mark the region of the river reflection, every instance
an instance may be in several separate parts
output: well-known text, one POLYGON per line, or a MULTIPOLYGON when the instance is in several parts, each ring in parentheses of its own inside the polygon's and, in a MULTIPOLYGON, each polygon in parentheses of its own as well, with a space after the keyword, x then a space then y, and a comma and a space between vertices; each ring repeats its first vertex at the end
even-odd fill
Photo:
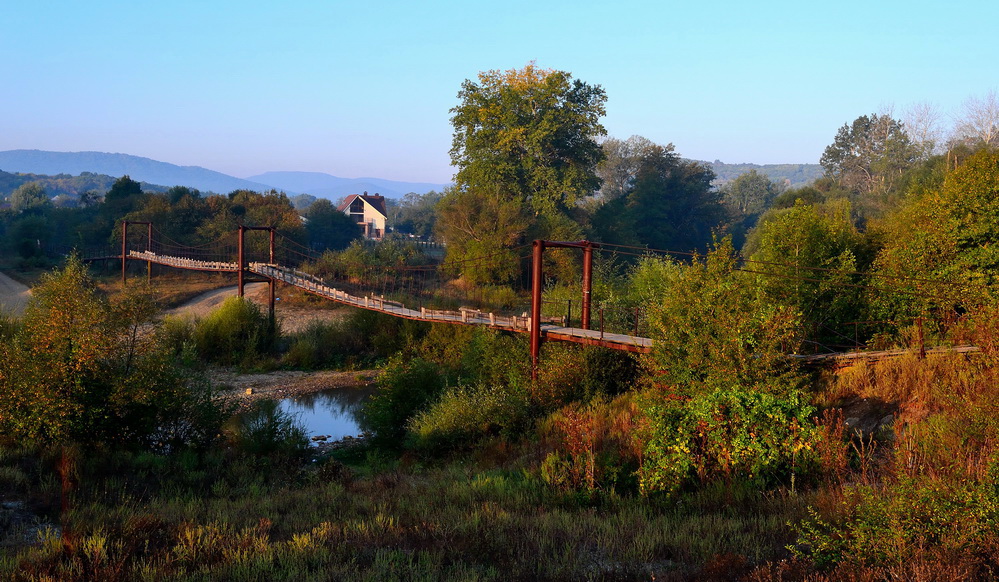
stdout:
POLYGON ((347 436, 356 436, 360 434, 358 417, 362 403, 373 393, 371 388, 336 388, 281 400, 279 404, 282 410, 294 416, 305 428, 309 436, 328 436, 330 440, 337 440, 347 436))

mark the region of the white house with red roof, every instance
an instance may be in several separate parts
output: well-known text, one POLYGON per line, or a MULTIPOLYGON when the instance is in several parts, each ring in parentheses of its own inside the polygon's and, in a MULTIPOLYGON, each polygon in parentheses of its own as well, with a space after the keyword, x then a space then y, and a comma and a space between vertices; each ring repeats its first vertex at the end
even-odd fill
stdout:
POLYGON ((365 194, 355 194, 347 196, 339 206, 338 210, 350 216, 362 229, 364 238, 381 241, 385 234, 387 214, 385 198, 379 194, 371 195, 365 194))

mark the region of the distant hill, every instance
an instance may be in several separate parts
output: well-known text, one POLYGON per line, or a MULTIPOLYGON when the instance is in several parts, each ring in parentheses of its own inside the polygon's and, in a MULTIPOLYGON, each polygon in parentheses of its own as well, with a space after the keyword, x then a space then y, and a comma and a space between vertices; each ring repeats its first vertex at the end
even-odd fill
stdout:
POLYGON ((824 171, 820 164, 766 164, 762 165, 749 163, 733 164, 727 164, 715 159, 715 162, 703 162, 711 167, 717 176, 714 184, 720 186, 754 169, 759 173, 767 175, 772 181, 781 182, 788 180, 792 189, 803 186, 823 176, 824 171))
MULTIPOLYGON (((33 182, 39 183, 50 197, 65 196, 75 200, 83 192, 94 191, 106 193, 118 177, 88 172, 83 172, 76 176, 65 174, 48 175, 29 173, 11 173, 0 170, 0 197, 10 196, 21 184, 33 182)), ((166 187, 145 182, 140 182, 143 192, 164 192, 168 190, 166 187)))
POLYGON ((270 172, 243 179, 196 166, 181 166, 126 154, 94 152, 56 152, 37 150, 11 150, 0 152, 0 169, 5 172, 55 176, 89 173, 119 177, 126 175, 137 181, 169 187, 180 185, 198 189, 204 193, 212 192, 224 194, 241 189, 257 191, 282 190, 291 195, 303 193, 334 199, 355 193, 379 193, 390 198, 400 198, 408 192, 426 193, 431 190, 441 190, 445 184, 403 182, 376 178, 341 178, 327 174, 314 172, 270 172))
MULTIPOLYGON (((61 184, 52 183, 45 188, 51 195, 64 194, 71 195, 88 190, 107 191, 103 178, 93 185, 83 185, 92 174, 116 178, 126 175, 144 184, 144 190, 153 191, 178 185, 195 188, 205 193, 213 192, 223 194, 242 189, 264 192, 273 189, 283 190, 290 195, 305 193, 334 200, 350 194, 367 192, 397 199, 410 192, 423 194, 432 190, 441 191, 447 184, 405 182, 368 177, 360 178, 342 178, 320 172, 268 172, 242 179, 196 166, 180 166, 128 154, 93 152, 56 152, 37 150, 11 150, 0 152, 0 172, 42 175, 62 180, 61 184), (78 175, 85 179, 65 180, 78 175)), ((802 186, 822 176, 823 170, 819 164, 728 164, 717 160, 707 163, 717 175, 715 184, 720 186, 753 169, 777 181, 789 180, 791 188, 802 186)), ((0 180, 0 189, 7 194, 13 189, 0 180)))
POLYGON ((179 166, 146 158, 124 154, 95 152, 55 152, 36 150, 12 150, 0 152, 0 171, 49 175, 93 173, 120 177, 128 174, 133 180, 170 187, 179 185, 195 188, 205 193, 212 192, 223 194, 240 189, 259 191, 271 190, 271 186, 238 178, 196 166, 179 166))
POLYGON ((444 188, 445 184, 402 182, 375 178, 342 178, 323 173, 313 172, 269 172, 249 177, 248 180, 265 184, 278 189, 295 192, 300 192, 331 199, 336 199, 351 194, 360 194, 366 191, 370 194, 378 193, 388 198, 402 198, 406 193, 413 192, 423 194, 432 190, 439 191, 444 188))

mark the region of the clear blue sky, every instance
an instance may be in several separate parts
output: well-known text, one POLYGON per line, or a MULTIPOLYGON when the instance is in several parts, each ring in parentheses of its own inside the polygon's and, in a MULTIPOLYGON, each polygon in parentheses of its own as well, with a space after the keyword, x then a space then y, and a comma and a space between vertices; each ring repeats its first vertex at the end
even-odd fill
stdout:
POLYGON ((242 177, 273 170, 320 171, 343 177, 372 176, 399 180, 449 182, 450 113, 462 81, 483 70, 520 68, 533 59, 540 67, 567 70, 580 80, 605 87, 608 99, 604 124, 613 138, 638 134, 661 143, 672 142, 683 157, 734 163, 816 163, 840 125, 892 104, 898 112, 917 102, 933 102, 946 114, 955 114, 968 97, 980 97, 999 84, 999 1, 842 0, 818 2, 564 1, 346 1, 233 2, 173 0, 169 2, 7 0, 1 9, 0 52, 0 149, 122 152, 182 165, 196 165, 242 177))

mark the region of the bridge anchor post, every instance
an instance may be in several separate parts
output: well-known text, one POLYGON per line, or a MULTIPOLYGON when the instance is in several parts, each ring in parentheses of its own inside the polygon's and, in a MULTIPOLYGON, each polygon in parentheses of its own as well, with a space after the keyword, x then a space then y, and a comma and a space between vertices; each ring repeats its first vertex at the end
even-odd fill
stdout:
POLYGON ((543 273, 543 254, 545 247, 545 241, 536 239, 533 243, 532 270, 532 288, 531 317, 529 321, 530 339, 530 348, 532 363, 532 380, 537 380, 542 339, 540 326, 541 320, 542 281, 543 273))
POLYGON ((122 221, 122 240, 121 263, 121 278, 122 288, 124 289, 126 285, 127 254, 127 231, 128 221, 122 221))
POLYGON ((237 271, 238 275, 238 297, 244 297, 244 290, 245 258, 244 247, 245 227, 240 224, 238 231, 238 267, 237 271))

